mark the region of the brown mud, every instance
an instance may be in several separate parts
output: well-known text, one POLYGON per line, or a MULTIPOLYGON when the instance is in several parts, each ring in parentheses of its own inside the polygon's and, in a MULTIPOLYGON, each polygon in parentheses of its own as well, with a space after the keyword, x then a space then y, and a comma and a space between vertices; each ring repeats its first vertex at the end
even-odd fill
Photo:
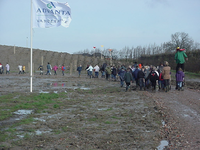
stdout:
MULTIPOLYGON (((47 108, 43 111, 46 113, 37 113, 37 109, 26 115, 35 118, 33 122, 29 124, 17 126, 15 138, 11 140, 0 142, 0 149, 21 150, 33 150, 37 149, 48 150, 91 150, 99 149, 106 150, 118 150, 125 149, 130 150, 181 149, 189 150, 194 149, 200 149, 200 108, 200 93, 198 89, 199 85, 195 82, 193 89, 185 87, 185 91, 176 91, 173 86, 168 93, 161 91, 152 92, 151 90, 143 91, 139 91, 131 90, 125 93, 125 88, 121 88, 119 82, 110 81, 100 78, 98 79, 94 78, 90 79, 85 76, 79 78, 75 75, 57 76, 35 75, 33 78, 33 93, 56 93, 65 92, 65 97, 57 99, 58 103, 62 103, 58 109, 47 108), (167 142, 167 146, 165 148, 160 145, 161 140, 167 142)), ((12 74, 8 75, 1 75, 0 94, 18 93, 25 96, 29 94, 29 78, 28 74, 24 75, 19 75, 12 74)), ((1 131, 4 131, 17 121, 16 118, 20 119, 26 116, 19 113, 6 120, 0 121, 1 131)), ((192 83, 188 79, 187 85, 192 87, 192 83)))

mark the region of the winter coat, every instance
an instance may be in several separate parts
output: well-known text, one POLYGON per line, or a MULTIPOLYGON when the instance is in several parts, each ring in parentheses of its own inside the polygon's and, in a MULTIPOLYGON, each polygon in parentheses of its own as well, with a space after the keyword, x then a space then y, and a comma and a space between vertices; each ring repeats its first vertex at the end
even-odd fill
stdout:
POLYGON ((159 81, 163 81, 163 78, 162 71, 159 75, 159 81))
POLYGON ((127 83, 131 83, 129 82, 133 81, 132 73, 130 72, 126 72, 124 76, 124 81, 127 83))
POLYGON ((138 70, 137 78, 139 79, 140 78, 144 78, 145 77, 145 73, 141 70, 139 72, 138 70))
POLYGON ((78 68, 77 66, 77 71, 81 71, 82 69, 83 68, 79 66, 78 68))
POLYGON ((184 64, 185 62, 185 58, 187 58, 187 56, 184 51, 177 51, 175 55, 175 59, 177 64, 184 64))
POLYGON ((59 68, 56 66, 55 66, 51 69, 55 71, 59 68))
POLYGON ((99 72, 100 69, 98 65, 97 64, 94 68, 95 72, 99 72))
POLYGON ((10 68, 9 64, 5 64, 7 65, 5 66, 7 71, 11 70, 10 69, 10 68))
POLYGON ((184 77, 184 75, 183 71, 178 71, 175 76, 176 77, 176 81, 182 82, 184 77))
POLYGON ((133 77, 136 79, 138 79, 138 75, 139 69, 136 68, 134 72, 133 73, 133 77))
POLYGON ((167 66, 166 66, 164 67, 163 68, 162 74, 163 76, 164 81, 166 79, 170 79, 171 77, 171 67, 167 66))
POLYGON ((86 69, 89 71, 93 71, 93 67, 91 65, 86 69))
POLYGON ((150 68, 146 69, 145 69, 144 73, 145 71, 145 79, 147 79, 149 75, 150 71, 151 72, 150 68))
POLYGON ((61 67, 62 71, 65 71, 65 67, 63 66, 61 67))
POLYGON ((148 79, 150 79, 151 82, 156 82, 154 81, 158 80, 158 76, 157 72, 152 70, 149 74, 148 79))
POLYGON ((116 68, 113 68, 112 70, 112 74, 115 75, 117 74, 117 72, 116 68))
POLYGON ((39 70, 43 71, 41 70, 43 70, 43 66, 41 64, 38 69, 39 70))
POLYGON ((105 69, 107 65, 108 64, 104 63, 101 69, 103 71, 105 71, 105 69))
POLYGON ((122 81, 124 80, 125 70, 124 69, 120 69, 118 73, 119 76, 122 81))
POLYGON ((26 71, 25 70, 25 66, 22 66, 22 70, 26 71))
POLYGON ((51 69, 51 65, 49 63, 47 66, 47 69, 51 69))
POLYGON ((106 74, 111 74, 111 69, 108 65, 105 70, 106 72, 106 74))

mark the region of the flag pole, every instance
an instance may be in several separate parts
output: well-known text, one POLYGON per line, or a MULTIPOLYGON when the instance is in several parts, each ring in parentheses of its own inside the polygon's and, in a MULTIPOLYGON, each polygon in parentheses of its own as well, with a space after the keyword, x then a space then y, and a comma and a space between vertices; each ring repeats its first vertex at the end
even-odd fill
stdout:
POLYGON ((32 11, 33 7, 32 9, 32 0, 31 1, 31 23, 30 28, 31 38, 29 39, 31 39, 30 43, 31 47, 30 56, 30 92, 32 92, 32 29, 33 25, 32 27, 33 22, 33 18, 32 11))

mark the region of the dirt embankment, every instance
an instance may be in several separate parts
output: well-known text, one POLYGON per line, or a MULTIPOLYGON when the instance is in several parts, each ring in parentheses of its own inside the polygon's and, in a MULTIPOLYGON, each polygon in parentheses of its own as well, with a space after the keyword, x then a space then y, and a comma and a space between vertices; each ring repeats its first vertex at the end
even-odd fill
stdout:
MULTIPOLYGON (((33 61, 33 71, 37 71, 39 66, 43 64, 45 72, 46 70, 46 66, 48 62, 52 65, 52 67, 56 65, 60 67, 63 63, 69 71, 70 66, 71 67, 73 68, 72 72, 76 72, 77 66, 81 64, 85 69, 88 64, 96 65, 97 64, 101 65, 105 62, 109 62, 109 60, 103 59, 101 59, 99 55, 99 57, 92 56, 92 57, 81 55, 74 54, 70 54, 66 52, 59 52, 44 50, 37 49, 33 49, 33 55, 32 53, 33 61)), ((27 66, 26 67, 26 71, 30 71, 30 48, 18 47, 10 46, 0 45, 0 53, 1 51, 0 60, 0 61, 5 67, 6 63, 9 63, 11 72, 12 71, 18 71, 18 66, 19 64, 27 66)))

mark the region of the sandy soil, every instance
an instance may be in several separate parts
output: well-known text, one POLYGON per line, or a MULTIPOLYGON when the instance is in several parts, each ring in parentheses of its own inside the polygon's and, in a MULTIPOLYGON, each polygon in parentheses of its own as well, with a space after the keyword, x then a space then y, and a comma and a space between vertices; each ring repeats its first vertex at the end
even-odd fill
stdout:
MULTIPOLYGON (((119 82, 107 81, 104 79, 90 79, 85 76, 78 78, 76 75, 72 76, 43 76, 35 75, 33 79, 33 92, 37 93, 54 92, 65 92, 66 94, 64 98, 57 100, 64 104, 57 110, 49 109, 45 110, 46 113, 38 113, 36 111, 30 115, 36 119, 32 124, 19 126, 15 129, 17 130, 16 139, 4 142, 0 142, 0 145, 4 145, 11 150, 24 149, 42 149, 47 150, 62 149, 111 149, 115 150, 120 149, 131 149, 136 150, 145 149, 182 149, 187 150, 196 149, 200 149, 200 109, 200 93, 198 89, 189 89, 187 88, 183 91, 176 91, 173 86, 169 93, 156 91, 155 93, 149 90, 145 91, 138 91, 132 90, 126 93, 124 88, 119 87, 119 82), (166 140, 169 144, 164 148, 159 147, 161 141, 166 140), (30 134, 29 138, 24 138, 26 134, 30 134), (34 133, 30 133, 29 129, 33 129, 34 133)), ((25 95, 29 93, 29 79, 28 75, 12 75, 1 75, 0 94, 7 94, 13 92, 18 92, 25 95)), ((3 131, 15 122, 13 118, 6 120, 0 121, 1 129, 3 131)), ((16 115, 12 117, 21 117, 16 115)))

